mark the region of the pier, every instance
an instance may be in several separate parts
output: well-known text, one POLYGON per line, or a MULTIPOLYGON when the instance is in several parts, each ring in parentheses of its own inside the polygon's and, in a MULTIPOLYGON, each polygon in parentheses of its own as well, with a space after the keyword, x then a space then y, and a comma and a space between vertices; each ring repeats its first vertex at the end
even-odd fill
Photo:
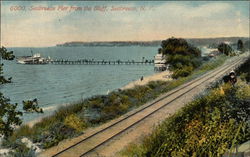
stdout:
POLYGON ((35 54, 31 56, 21 56, 16 58, 17 63, 24 64, 47 64, 66 65, 136 65, 134 64, 141 65, 149 65, 154 63, 154 59, 149 60, 144 58, 143 56, 141 61, 130 60, 124 61, 123 61, 119 59, 115 60, 105 60, 85 59, 78 59, 74 60, 64 59, 52 59, 49 57, 45 58, 40 56, 42 55, 39 54, 35 54))
POLYGON ((154 63, 154 60, 150 60, 136 61, 132 60, 124 61, 118 60, 114 61, 102 60, 90 60, 84 59, 74 60, 70 60, 59 59, 55 60, 52 60, 47 63, 59 65, 150 65, 154 63))

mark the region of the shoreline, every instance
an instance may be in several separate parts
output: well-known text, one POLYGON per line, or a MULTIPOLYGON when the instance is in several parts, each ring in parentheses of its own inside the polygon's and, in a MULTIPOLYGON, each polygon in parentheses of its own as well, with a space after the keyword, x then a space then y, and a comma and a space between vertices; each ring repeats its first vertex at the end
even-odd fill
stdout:
POLYGON ((136 86, 142 86, 147 84, 151 81, 169 81, 174 80, 171 77, 171 72, 169 71, 165 71, 157 73, 156 73, 152 75, 146 76, 147 77, 141 76, 143 77, 142 81, 141 78, 137 80, 131 82, 121 88, 120 89, 122 90, 134 88, 136 86))
POLYGON ((58 105, 55 106, 55 110, 47 115, 42 116, 34 119, 30 121, 25 122, 21 125, 29 125, 27 126, 32 127, 37 123, 38 123, 43 120, 43 119, 53 115, 60 107, 64 107, 68 105, 70 105, 70 103, 65 103, 67 104, 61 104, 60 106, 58 105))
MULTIPOLYGON (((162 71, 164 72, 160 72, 144 77, 143 75, 143 80, 139 79, 134 81, 129 82, 128 84, 118 89, 122 90, 134 88, 136 86, 141 86, 145 85, 151 81, 170 81, 173 79, 169 76, 171 76, 171 72, 169 71, 162 71)), ((32 127, 37 123, 39 123, 43 119, 50 116, 54 114, 54 112, 58 109, 58 105, 57 108, 55 111, 48 115, 37 118, 34 119, 34 120, 23 123, 22 125, 29 125, 27 126, 32 127)), ((71 105, 69 104, 61 104, 64 106, 71 105)))

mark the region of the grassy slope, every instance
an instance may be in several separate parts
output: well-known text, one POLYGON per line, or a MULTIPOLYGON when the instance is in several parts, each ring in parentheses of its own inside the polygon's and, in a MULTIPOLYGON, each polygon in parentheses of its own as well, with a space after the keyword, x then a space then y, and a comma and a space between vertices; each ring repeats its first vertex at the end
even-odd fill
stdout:
POLYGON ((198 97, 197 99, 190 103, 180 111, 171 117, 167 119, 153 131, 152 135, 148 137, 140 144, 132 144, 126 148, 126 150, 121 153, 125 156, 220 156, 237 144, 250 140, 250 123, 249 125, 250 117, 250 84, 246 82, 250 75, 250 58, 236 71, 241 74, 241 77, 235 86, 229 84, 219 85, 206 93, 198 97))
POLYGON ((40 147, 45 149, 58 144, 58 143, 64 139, 74 137, 79 135, 83 133, 85 128, 100 124, 106 122, 119 116, 147 102, 156 98, 161 94, 166 92, 178 86, 203 74, 208 71, 213 69, 223 64, 226 59, 226 56, 221 56, 216 59, 209 62, 204 63, 200 68, 193 72, 190 76, 169 82, 157 81, 159 82, 151 82, 144 86, 138 86, 134 88, 121 91, 112 92, 108 95, 95 96, 87 99, 78 103, 73 104, 69 106, 60 108, 55 114, 44 119, 36 124, 31 128, 26 125, 22 126, 13 133, 15 134, 2 143, 7 147, 15 148, 18 151, 29 151, 23 148, 22 144, 19 142, 22 137, 27 137, 36 143, 40 143, 40 147))

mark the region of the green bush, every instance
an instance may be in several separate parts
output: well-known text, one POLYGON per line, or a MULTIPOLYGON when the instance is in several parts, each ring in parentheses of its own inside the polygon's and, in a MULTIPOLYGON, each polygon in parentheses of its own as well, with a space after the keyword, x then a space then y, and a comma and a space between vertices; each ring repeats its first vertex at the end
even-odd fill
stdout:
POLYGON ((166 40, 163 40, 161 44, 162 48, 160 48, 162 54, 166 55, 167 64, 169 65, 169 70, 173 71, 174 73, 174 78, 183 77, 190 75, 193 70, 197 68, 202 64, 201 51, 197 48, 191 45, 185 40, 180 38, 181 39, 175 38, 170 38, 166 40))
POLYGON ((44 149, 49 148, 56 145, 61 141, 64 139, 71 137, 73 137, 77 135, 77 130, 66 125, 62 123, 56 123, 47 130, 39 135, 36 142, 38 142, 42 143, 41 146, 44 149))
POLYGON ((233 52, 233 50, 231 46, 225 43, 220 43, 218 46, 218 51, 228 56, 233 52))
POLYGON ((250 82, 250 69, 249 71, 250 63, 250 57, 246 60, 245 64, 244 64, 237 69, 236 72, 238 75, 241 75, 241 78, 246 81, 249 82, 250 82))
POLYGON ((228 57, 225 55, 220 55, 215 58, 217 59, 213 59, 208 62, 205 63, 201 65, 198 69, 202 71, 206 71, 211 70, 223 64, 228 57))
MULTIPOLYGON (((224 152, 238 144, 242 143, 250 139, 250 127, 248 122, 250 119, 249 115, 250 111, 250 103, 242 99, 238 99, 236 93, 242 91, 243 85, 237 85, 234 87, 228 84, 226 84, 209 92, 207 95, 201 96, 186 106, 180 111, 164 121, 161 125, 157 127, 151 135, 146 138, 142 145, 137 146, 132 149, 130 145, 123 153, 124 155, 135 156, 209 156, 221 156, 224 152)), ((248 86, 250 89, 250 85, 246 84, 243 86, 248 86)))
POLYGON ((74 129, 78 132, 82 132, 87 126, 87 124, 75 114, 71 114, 64 119, 64 124, 69 127, 74 129))
POLYGON ((178 69, 173 72, 172 77, 172 78, 176 79, 180 77, 186 77, 192 73, 193 69, 193 67, 191 66, 184 66, 180 69, 178 69))
POLYGON ((35 157, 35 151, 29 148, 27 148, 27 146, 19 140, 17 140, 14 145, 13 148, 15 148, 15 149, 14 153, 13 151, 8 154, 8 156, 15 157, 35 157))

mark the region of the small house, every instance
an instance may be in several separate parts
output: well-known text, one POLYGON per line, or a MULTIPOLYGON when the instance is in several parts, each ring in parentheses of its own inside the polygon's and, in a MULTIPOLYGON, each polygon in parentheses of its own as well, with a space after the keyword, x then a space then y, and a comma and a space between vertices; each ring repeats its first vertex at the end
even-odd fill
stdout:
POLYGON ((161 53, 158 53, 154 58, 154 69, 157 71, 163 71, 167 70, 166 60, 166 56, 161 53))

